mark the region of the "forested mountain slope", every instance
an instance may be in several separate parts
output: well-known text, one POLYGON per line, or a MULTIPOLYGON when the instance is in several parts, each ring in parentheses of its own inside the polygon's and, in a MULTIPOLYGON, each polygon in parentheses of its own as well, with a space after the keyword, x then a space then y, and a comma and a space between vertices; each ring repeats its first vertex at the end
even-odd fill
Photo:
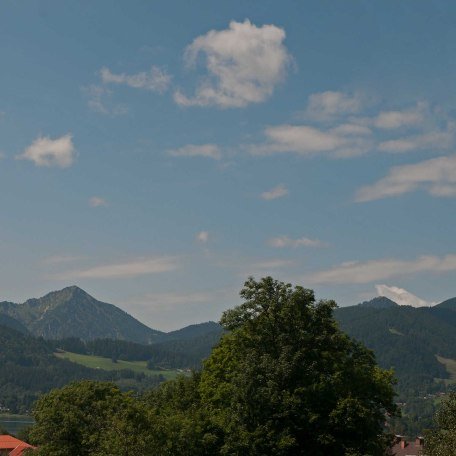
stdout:
POLYGON ((456 359, 456 306, 440 305, 433 307, 416 308, 396 305, 378 306, 372 305, 372 301, 355 306, 340 308, 335 311, 335 316, 339 323, 341 328, 351 336, 361 341, 375 352, 378 361, 381 366, 387 368, 394 367, 399 381, 399 392, 412 389, 418 392, 425 392, 436 385, 434 378, 446 379, 450 376, 443 365, 437 361, 436 355, 456 359))
POLYGON ((151 343, 163 333, 148 327, 114 305, 98 301, 83 290, 75 286, 71 286, 59 291, 52 292, 39 299, 30 299, 22 304, 7 302, 0 302, 0 313, 14 319, 26 328, 31 334, 49 339, 58 339, 66 337, 76 337, 86 340, 101 338, 123 339, 146 344, 151 343))

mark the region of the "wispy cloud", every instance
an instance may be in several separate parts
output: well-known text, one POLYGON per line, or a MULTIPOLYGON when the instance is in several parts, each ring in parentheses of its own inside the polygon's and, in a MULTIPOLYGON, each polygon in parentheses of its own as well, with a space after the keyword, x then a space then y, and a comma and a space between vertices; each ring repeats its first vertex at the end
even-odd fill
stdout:
POLYGON ((395 129, 403 127, 416 126, 423 124, 427 109, 427 103, 419 103, 412 109, 389 111, 383 111, 373 118, 371 123, 377 128, 382 129, 395 129))
POLYGON ((204 157, 219 160, 222 156, 221 150, 217 145, 213 144, 193 145, 190 144, 176 149, 171 149, 167 151, 168 155, 178 157, 204 157))
POLYGON ((200 231, 196 236, 196 240, 201 243, 207 243, 209 240, 209 232, 207 231, 200 231))
POLYGON ((89 199, 89 206, 94 208, 99 207, 104 207, 108 205, 108 202, 103 198, 98 196, 94 196, 89 199))
POLYGON ((142 89, 160 93, 164 93, 168 88, 171 82, 171 76, 163 69, 153 65, 150 70, 132 74, 121 73, 117 74, 113 73, 109 68, 103 67, 100 71, 100 75, 101 79, 104 84, 112 84, 125 85, 132 88, 138 89, 142 89))
POLYGON ((450 254, 442 257, 432 256, 421 256, 414 260, 385 259, 373 260, 362 262, 355 261, 343 263, 330 269, 321 271, 309 275, 305 278, 309 283, 320 284, 355 284, 375 282, 395 277, 409 275, 413 275, 417 273, 430 272, 436 273, 456 270, 456 254, 450 254))
POLYGON ((207 76, 198 86, 194 96, 188 97, 179 90, 174 93, 175 102, 184 106, 205 106, 214 105, 223 108, 245 107, 250 104, 264 101, 271 96, 277 83, 283 79, 291 59, 283 43, 285 36, 284 30, 273 25, 265 25, 258 27, 246 19, 243 23, 232 21, 228 29, 219 31, 213 30, 204 35, 198 37, 186 48, 185 57, 187 65, 192 66, 196 64, 197 58, 200 54, 204 54, 207 76))
POLYGON ((427 133, 392 139, 380 142, 378 146, 378 149, 383 152, 394 153, 403 153, 418 150, 428 149, 432 151, 448 149, 452 147, 454 143, 454 132, 452 127, 451 129, 432 131, 427 133))
POLYGON ((387 175, 375 183, 371 185, 360 188, 357 193, 355 198, 357 202, 365 202, 389 197, 393 197, 417 190, 423 190, 436 197, 456 197, 456 155, 445 157, 441 157, 423 161, 415 164, 397 166, 392 168, 387 175))
POLYGON ((65 168, 71 166, 75 159, 76 154, 71 134, 67 134, 56 139, 52 139, 49 137, 39 137, 16 158, 32 161, 36 166, 45 167, 56 167, 65 168))
POLYGON ((342 92, 332 91, 324 91, 326 92, 317 93, 310 95, 307 108, 305 112, 305 117, 312 120, 326 121, 342 115, 353 114, 359 112, 363 106, 363 101, 360 94, 347 94, 342 92))
POLYGON ((379 296, 383 296, 388 298, 400 305, 410 306, 415 307, 427 307, 437 304, 434 302, 429 302, 420 298, 406 290, 395 286, 388 286, 384 284, 378 284, 380 285, 375 285, 375 287, 379 296))
POLYGON ((260 195, 262 199, 267 200, 272 200, 284 197, 289 194, 289 192, 287 188, 286 188, 284 184, 280 184, 270 190, 264 192, 260 195))
POLYGON ((149 275, 173 271, 179 268, 179 261, 177 257, 164 256, 164 257, 141 258, 126 262, 108 264, 76 270, 68 271, 54 275, 52 277, 61 280, 84 279, 114 279, 131 278, 144 275, 149 275))
POLYGON ((115 116, 124 115, 128 113, 128 108, 121 104, 115 104, 111 102, 112 91, 106 87, 102 85, 93 84, 83 88, 83 92, 87 95, 88 99, 88 106, 92 111, 111 116, 115 116))
POLYGON ((294 239, 287 237, 289 236, 282 235, 269 239, 267 243, 272 247, 278 248, 293 247, 291 248, 306 247, 319 247, 319 248, 328 246, 328 244, 321 241, 317 239, 312 239, 305 237, 294 239))
POLYGON ((321 129, 306 125, 282 125, 269 127, 264 131, 267 141, 261 144, 257 144, 248 146, 249 152, 254 155, 268 155, 280 153, 294 153, 305 156, 324 154, 336 157, 350 157, 363 154, 369 151, 372 147, 370 139, 370 130, 362 126, 351 124, 343 124, 336 127, 327 129, 321 129))

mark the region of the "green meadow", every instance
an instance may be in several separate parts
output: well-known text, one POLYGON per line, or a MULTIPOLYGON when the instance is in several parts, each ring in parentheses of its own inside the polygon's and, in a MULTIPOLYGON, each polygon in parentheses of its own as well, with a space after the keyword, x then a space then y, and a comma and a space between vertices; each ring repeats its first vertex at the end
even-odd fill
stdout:
POLYGON ((59 358, 67 359, 72 362, 94 369, 100 369, 108 371, 127 369, 129 369, 137 373, 143 373, 150 376, 155 375, 162 375, 167 379, 175 378, 182 371, 176 370, 165 370, 159 369, 151 370, 147 368, 147 361, 130 361, 118 360, 117 362, 113 362, 110 358, 106 358, 98 356, 86 355, 69 352, 59 352, 54 355, 59 358))

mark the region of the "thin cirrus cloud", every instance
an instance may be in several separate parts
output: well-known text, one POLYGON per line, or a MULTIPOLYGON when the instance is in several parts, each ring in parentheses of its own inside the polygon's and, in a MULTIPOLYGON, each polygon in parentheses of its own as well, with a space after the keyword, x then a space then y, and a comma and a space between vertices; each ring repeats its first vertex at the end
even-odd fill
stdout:
POLYGON ((43 167, 55 167, 66 168, 71 166, 75 159, 76 153, 71 134, 67 134, 55 139, 48 137, 39 136, 36 140, 19 155, 15 158, 32 161, 36 166, 43 167))
POLYGON ((201 157, 210 158, 216 160, 220 160, 222 156, 221 150, 217 145, 213 144, 209 144, 195 145, 190 144, 179 148, 167 150, 168 155, 176 157, 201 157))
POLYGON ((306 279, 309 283, 320 284, 358 284, 374 282, 400 276, 417 274, 426 272, 431 273, 440 273, 456 270, 456 254, 449 254, 443 257, 431 256, 421 256, 413 260, 385 259, 373 260, 362 262, 355 261, 343 263, 340 265, 308 275, 306 279))
POLYGON ((306 118, 321 121, 326 121, 338 116, 357 113, 363 108, 363 98, 358 94, 347 94, 342 92, 332 91, 324 91, 326 92, 317 93, 310 95, 308 105, 304 114, 306 118))
POLYGON ((131 278, 145 275, 149 275, 173 271, 179 268, 179 262, 177 257, 163 256, 162 257, 142 258, 126 262, 108 264, 76 270, 68 271, 56 274, 51 277, 61 280, 84 279, 114 279, 131 278))
POLYGON ((92 196, 94 197, 89 198, 89 206, 93 208, 102 207, 106 207, 108 204, 107 200, 101 197, 97 196, 92 196))
POLYGON ((106 87, 102 85, 93 84, 83 88, 83 92, 87 95, 88 99, 88 106, 92 111, 107 115, 113 116, 117 116, 124 115, 128 113, 128 109, 124 104, 113 103, 111 99, 112 95, 112 91, 106 87))
POLYGON ((417 190, 423 190, 435 197, 456 197, 456 155, 452 155, 427 160, 414 164, 396 166, 392 168, 387 175, 375 183, 361 188, 356 192, 355 201, 360 202, 366 202, 390 197, 394 197, 417 190))
POLYGON ((101 79, 104 84, 112 84, 125 85, 132 88, 146 90, 160 93, 164 93, 168 88, 171 82, 172 77, 163 69, 153 65, 150 70, 141 72, 134 74, 128 74, 124 73, 116 74, 112 72, 109 68, 103 67, 100 71, 100 75, 101 79))
POLYGON ((195 66, 199 55, 203 55, 207 77, 202 80, 196 89, 195 94, 189 97, 179 90, 175 91, 174 98, 176 103, 183 106, 217 106, 223 108, 241 108, 253 103, 263 102, 272 95, 276 85, 283 80, 292 59, 283 43, 285 39, 285 30, 273 25, 265 25, 258 27, 248 20, 242 22, 230 21, 229 28, 221 31, 212 30, 205 34, 196 38, 185 50, 185 61, 189 67, 195 66))
POLYGON ((437 304, 434 302, 429 302, 420 298, 417 296, 402 288, 394 286, 388 286, 384 284, 379 284, 374 286, 375 287, 379 296, 383 296, 388 298, 400 305, 410 306, 415 307, 427 307, 437 304))
POLYGON ((282 235, 269 239, 267 242, 268 245, 275 248, 285 248, 289 247, 293 248, 306 247, 321 248, 329 245, 317 239, 312 239, 305 237, 294 239, 284 235, 282 235))
POLYGON ((284 184, 280 184, 275 187, 267 191, 262 192, 260 196, 261 196, 261 198, 268 201, 284 197, 288 195, 289 193, 288 189, 286 188, 284 184))

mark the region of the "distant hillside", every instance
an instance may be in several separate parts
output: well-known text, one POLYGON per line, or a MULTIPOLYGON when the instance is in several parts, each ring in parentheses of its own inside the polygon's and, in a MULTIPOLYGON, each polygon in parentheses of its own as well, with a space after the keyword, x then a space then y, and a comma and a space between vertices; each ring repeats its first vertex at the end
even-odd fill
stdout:
POLYGON ((446 379, 449 375, 444 366, 437 361, 436 354, 446 358, 456 359, 456 305, 451 307, 444 303, 434 307, 426 307, 416 308, 409 306, 400 306, 385 298, 377 298, 369 302, 354 306, 340 308, 335 311, 335 316, 339 323, 341 328, 351 336, 361 341, 375 352, 378 361, 381 366, 387 368, 393 367, 396 371, 399 381, 399 388, 401 392, 402 382, 421 391, 426 391, 426 387, 435 385, 434 378, 446 379))
POLYGON ((432 425, 432 416, 435 410, 435 402, 426 398, 433 394, 446 391, 451 377, 445 365, 437 360, 437 356, 456 361, 456 299, 452 299, 433 307, 422 307, 400 306, 386 298, 377 298, 372 301, 353 306, 335 309, 335 317, 342 330, 361 342, 374 351, 379 365, 384 368, 394 368, 398 382, 397 386, 398 400, 407 404, 402 419, 398 421, 395 431, 401 433, 419 433, 425 428, 432 425))
POLYGON ((28 332, 27 328, 19 321, 13 318, 6 314, 0 314, 0 326, 2 326, 10 328, 20 332, 24 334, 27 334, 28 332))
POLYGON ((190 325, 178 330, 177 330, 162 334, 158 339, 159 342, 179 340, 184 340, 193 339, 198 337, 203 336, 209 333, 217 333, 221 334, 222 330, 221 326, 217 323, 212 321, 202 323, 190 325))
MULTIPOLYGON (((30 299, 22 304, 7 302, 0 302, 0 315, 9 317, 15 320, 32 334, 48 339, 58 339, 68 337, 76 337, 86 340, 98 338, 107 338, 127 340, 147 344, 152 342, 163 333, 148 327, 114 305, 101 302, 92 297, 83 290, 75 286, 71 286, 59 291, 52 292, 39 299, 30 299)), ((5 322, 8 326, 12 327, 12 323, 5 322)))

